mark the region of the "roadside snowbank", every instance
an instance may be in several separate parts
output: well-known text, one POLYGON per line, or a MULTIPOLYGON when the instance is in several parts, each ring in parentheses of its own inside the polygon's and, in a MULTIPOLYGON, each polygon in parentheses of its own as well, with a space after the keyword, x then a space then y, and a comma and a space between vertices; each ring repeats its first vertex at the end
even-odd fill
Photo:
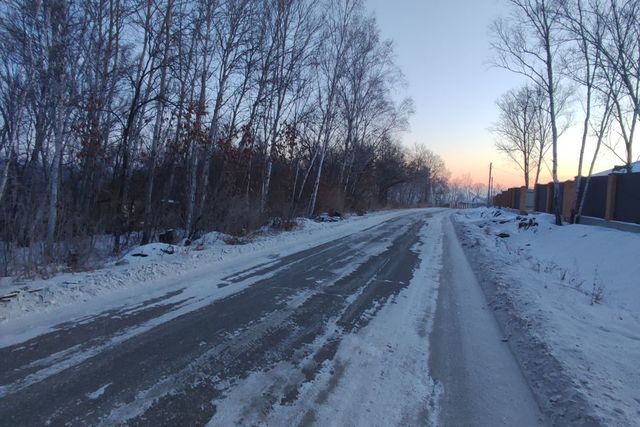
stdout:
MULTIPOLYGON (((11 296, 5 299, 0 298, 0 325, 32 314, 57 311, 87 302, 98 296, 107 296, 127 289, 127 298, 146 295, 158 281, 180 281, 194 274, 218 273, 227 268, 247 267, 327 242, 379 224, 383 222, 416 211, 412 210, 374 212, 361 217, 354 216, 339 222, 321 223, 306 219, 299 220, 299 228, 289 232, 265 232, 244 244, 232 245, 225 243, 227 236, 216 232, 207 234, 187 247, 155 243, 134 248, 121 258, 107 263, 103 269, 87 272, 61 274, 51 278, 25 282, 6 278, 0 281, 0 296, 11 296)), ((108 303, 101 301, 100 309, 105 309, 108 303)), ((85 309, 83 314, 89 314, 92 308, 85 309)), ((57 320, 67 320, 63 316, 57 320)))
POLYGON ((495 308, 516 310, 528 323, 529 332, 546 344, 552 357, 558 360, 572 382, 571 386, 588 401, 596 417, 606 425, 630 425, 640 417, 640 372, 638 365, 640 354, 640 265, 638 258, 640 235, 597 227, 578 225, 554 226, 552 216, 543 214, 521 217, 505 211, 482 208, 460 212, 455 218, 463 224, 468 248, 480 257, 489 260, 486 264, 498 281, 498 285, 508 296, 508 301, 493 301, 495 308))

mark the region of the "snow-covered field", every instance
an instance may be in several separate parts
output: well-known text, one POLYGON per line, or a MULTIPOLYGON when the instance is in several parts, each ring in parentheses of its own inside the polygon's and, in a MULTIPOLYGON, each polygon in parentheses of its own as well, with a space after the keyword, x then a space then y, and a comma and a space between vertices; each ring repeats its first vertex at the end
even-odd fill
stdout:
MULTIPOLYGON (((593 418, 607 425, 634 425, 640 418, 640 351, 640 234, 582 225, 554 226, 552 217, 546 214, 530 215, 521 219, 511 212, 482 208, 460 212, 455 218, 463 225, 465 243, 470 253, 475 253, 496 283, 497 291, 492 302, 494 309, 510 311, 522 321, 529 336, 543 343, 547 353, 561 365, 563 375, 569 378, 569 386, 575 394, 553 396, 541 405, 553 405, 564 399, 584 398, 593 410, 593 418), (520 222, 528 224, 531 217, 537 226, 519 227, 520 222)), ((545 372, 550 377, 557 373, 545 372)))
POLYGON ((179 286, 189 286, 192 296, 204 295, 208 300, 226 297, 231 293, 241 291, 243 287, 216 288, 209 282, 215 277, 222 277, 239 269, 269 263, 280 257, 334 240, 376 225, 393 218, 415 212, 411 210, 373 212, 364 216, 352 216, 340 222, 317 222, 305 219, 299 219, 299 228, 288 232, 273 233, 266 231, 246 244, 232 245, 225 243, 226 236, 216 233, 208 234, 188 247, 184 247, 155 243, 134 248, 123 257, 109 262, 102 269, 89 272, 61 274, 51 278, 25 282, 9 278, 0 279, 0 296, 17 293, 15 297, 0 301, 0 347, 29 338, 46 331, 50 326, 91 315, 125 304, 132 305, 167 293, 179 286))

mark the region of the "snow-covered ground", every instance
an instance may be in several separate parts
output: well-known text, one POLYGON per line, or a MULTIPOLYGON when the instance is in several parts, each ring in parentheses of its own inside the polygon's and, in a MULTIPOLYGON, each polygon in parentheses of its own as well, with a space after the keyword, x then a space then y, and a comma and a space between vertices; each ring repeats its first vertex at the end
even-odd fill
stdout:
MULTIPOLYGON (((552 425, 633 425, 640 416, 640 312, 640 264, 636 259, 640 235, 578 224, 556 228, 550 215, 528 216, 526 222, 506 211, 475 209, 453 215, 460 240, 467 249, 465 257, 449 219, 452 211, 414 210, 381 212, 334 223, 305 222, 293 232, 265 234, 244 245, 226 245, 223 235, 211 234, 187 248, 156 244, 137 248, 100 271, 65 275, 22 285, 38 292, 21 289, 18 297, 0 306, 0 349, 16 343, 6 354, 51 346, 51 353, 43 352, 0 387, 0 396, 15 396, 53 384, 56 376, 64 372, 84 387, 78 402, 117 402, 121 393, 135 391, 136 399, 115 405, 108 420, 124 420, 152 412, 160 396, 171 395, 210 371, 209 361, 226 352, 256 353, 235 368, 244 374, 210 378, 219 392, 210 424, 427 425, 453 419, 450 414, 468 409, 465 420, 480 420, 477 414, 490 414, 504 423, 506 413, 538 408, 552 425), (146 344, 167 339, 189 350, 187 367, 174 370, 164 358, 156 361, 167 369, 159 382, 147 382, 142 375, 134 385, 106 370, 99 376, 77 374, 94 370, 93 362, 118 354, 117 346, 130 346, 126 364, 132 355, 147 361, 146 344), (205 348, 216 327, 201 335, 200 308, 209 316, 225 318, 271 292, 288 297, 255 309, 256 319, 241 317, 219 344, 205 348), (57 338, 75 330, 59 326, 63 321, 73 325, 94 325, 98 335, 87 343, 58 344, 57 338), (508 377, 518 377, 530 403, 495 397, 517 395, 508 377), (327 296, 344 287, 347 292, 342 306, 327 296), (397 291, 377 300, 377 293, 401 285, 397 291), (23 342, 53 329, 55 333, 27 344, 23 342), (307 316, 324 312, 327 317, 321 324, 307 316), (304 342, 291 354, 287 353, 289 342, 304 342), (500 353, 513 362, 513 369, 493 354, 500 353), (300 287, 280 289, 280 283, 293 281, 300 287), (351 323, 338 321, 346 313, 355 313, 351 323), (278 331, 294 334, 279 341, 278 331)), ((4 285, 3 291, 15 290, 17 285, 4 285)))
POLYGON ((271 263, 278 258, 352 234, 399 216, 410 214, 415 210, 399 210, 370 213, 364 216, 352 216, 342 221, 321 223, 300 218, 298 228, 288 232, 265 232, 245 244, 233 245, 225 243, 226 236, 216 233, 209 233, 188 247, 184 247, 155 243, 134 248, 121 258, 111 261, 100 270, 77 273, 64 273, 51 278, 25 282, 9 278, 0 279, 0 296, 18 294, 14 297, 0 301, 0 346, 5 346, 43 333, 56 324, 94 315, 103 311, 126 304, 133 305, 165 294, 179 287, 189 286, 191 297, 206 296, 207 300, 222 298, 244 289, 240 286, 217 288, 210 283, 213 279, 235 272, 239 269, 271 263))
MULTIPOLYGON (((289 257, 280 256, 304 245, 302 231, 284 239, 297 242, 285 250, 276 241, 271 244, 281 252, 266 251, 235 255, 195 274, 168 277, 173 285, 151 282, 158 292, 149 292, 147 285, 131 286, 89 300, 78 306, 96 309, 102 299, 115 306, 115 294, 135 296, 116 311, 96 317, 87 315, 90 335, 85 342, 64 344, 67 335, 77 334, 76 324, 81 331, 85 320, 76 317, 71 329, 62 328, 28 343, 23 338, 52 318, 53 313, 78 314, 72 306, 51 307, 47 312, 23 316, 0 324, 0 348, 11 341, 21 343, 5 350, 15 369, 7 369, 0 385, 0 412, 31 416, 30 406, 15 401, 25 397, 32 403, 39 389, 65 395, 65 409, 94 421, 93 409, 101 411, 100 419, 104 425, 124 423, 132 419, 153 419, 150 414, 172 412, 168 400, 185 395, 188 402, 213 402, 216 412, 208 415, 212 425, 251 424, 289 425, 296 423, 324 425, 420 425, 438 418, 438 401, 443 388, 433 381, 429 372, 429 337, 437 302, 437 291, 442 263, 442 224, 449 214, 432 210, 390 212, 325 226, 312 223, 316 231, 307 231, 309 243, 315 239, 316 247, 289 257), (166 310, 123 324, 112 331, 108 328, 142 307, 149 310, 156 302, 135 304, 137 298, 151 299, 175 288, 180 290, 169 305, 167 298, 160 303, 166 310), (50 348, 24 363, 12 355, 44 349, 50 348), (52 384, 60 380, 63 388, 74 382, 81 386, 66 393, 52 384), (215 300, 245 289, 231 298, 211 304, 215 300), (93 370, 102 365, 100 374, 87 374, 84 369, 93 370), (338 238, 355 230, 356 234, 345 239, 338 238), (130 368, 136 375, 121 375, 130 368), (159 338, 162 346, 149 344, 159 338), (233 278, 223 277, 231 270, 233 278), (316 245, 329 239, 328 245, 316 245), (82 409, 77 402, 92 409, 82 409)), ((56 414, 39 413, 56 425, 61 405, 49 403, 56 414)), ((178 406, 177 420, 189 416, 189 405, 178 406)))
MULTIPOLYGON (((583 397, 592 409, 594 418, 605 425, 634 425, 640 418, 640 349, 640 234, 582 225, 554 226, 551 215, 543 214, 525 216, 527 223, 532 217, 537 226, 519 227, 524 221, 511 212, 482 208, 460 212, 455 218, 463 225, 465 243, 470 253, 475 253, 496 283, 494 309, 511 311, 522 320, 530 337, 543 343, 550 356, 559 363, 575 394, 570 400, 583 397)), ((553 405, 567 396, 557 395, 541 405, 553 405)), ((546 372, 549 377, 556 373, 546 372)))

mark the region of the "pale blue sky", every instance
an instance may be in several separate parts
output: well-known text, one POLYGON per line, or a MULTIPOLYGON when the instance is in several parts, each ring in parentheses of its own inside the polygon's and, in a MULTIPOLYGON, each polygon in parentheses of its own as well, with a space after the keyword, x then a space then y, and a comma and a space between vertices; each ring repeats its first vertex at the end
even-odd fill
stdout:
MULTIPOLYGON (((455 177, 470 172, 475 181, 483 182, 487 180, 489 162, 493 161, 496 172, 495 182, 505 185, 519 184, 522 180, 520 171, 494 148, 494 140, 488 129, 498 116, 494 100, 504 92, 523 83, 524 78, 509 72, 489 66, 490 48, 489 26, 494 19, 506 13, 505 0, 366 0, 368 6, 375 14, 383 36, 394 41, 397 60, 409 84, 405 96, 410 96, 415 100, 416 112, 411 121, 411 131, 404 136, 404 144, 422 143, 443 157, 455 177)), ((575 174, 577 150, 574 131, 563 136, 560 146, 560 179, 567 179, 575 174)), ((548 172, 544 179, 550 178, 548 172)))

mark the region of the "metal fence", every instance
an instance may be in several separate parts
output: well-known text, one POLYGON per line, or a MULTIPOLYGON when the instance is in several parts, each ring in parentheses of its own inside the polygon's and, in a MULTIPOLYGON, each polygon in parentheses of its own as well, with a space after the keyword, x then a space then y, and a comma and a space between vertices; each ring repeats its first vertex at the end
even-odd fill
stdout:
MULTIPOLYGON (((595 176, 590 178, 582 212, 583 216, 640 224, 640 173, 619 173, 606 176, 595 176)), ((493 200, 494 206, 514 209, 524 212, 535 211, 553 213, 554 209, 553 203, 554 187, 553 183, 537 184, 533 190, 520 187, 510 188, 496 195, 493 200)), ((566 218, 571 217, 576 188, 576 180, 559 183, 558 202, 561 208, 562 215, 566 218)), ((587 178, 580 179, 580 194, 586 189, 587 178)))

